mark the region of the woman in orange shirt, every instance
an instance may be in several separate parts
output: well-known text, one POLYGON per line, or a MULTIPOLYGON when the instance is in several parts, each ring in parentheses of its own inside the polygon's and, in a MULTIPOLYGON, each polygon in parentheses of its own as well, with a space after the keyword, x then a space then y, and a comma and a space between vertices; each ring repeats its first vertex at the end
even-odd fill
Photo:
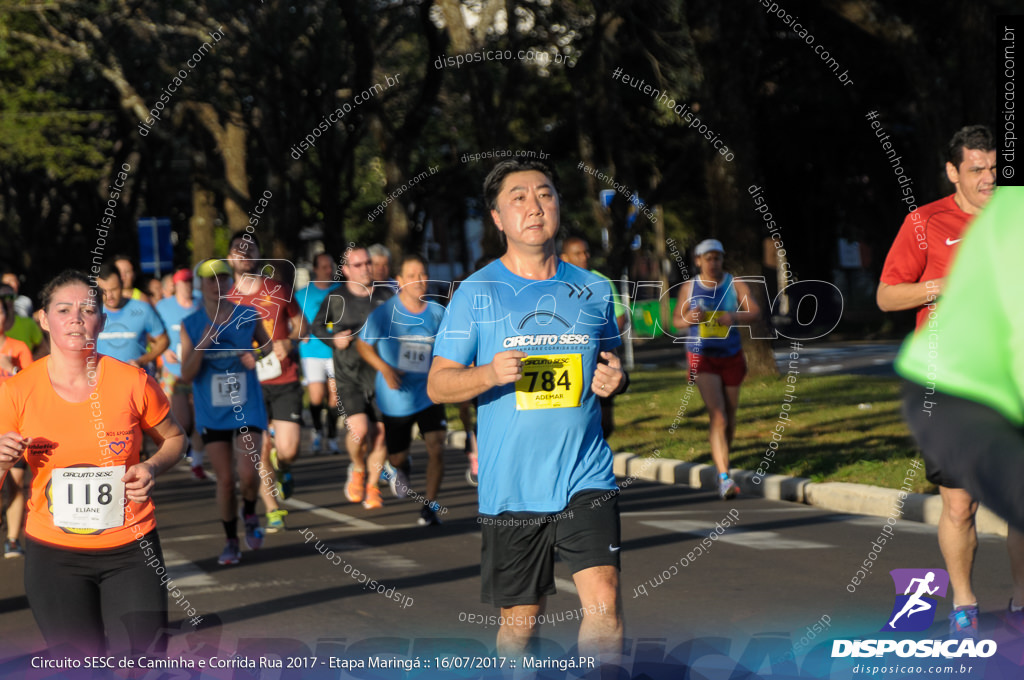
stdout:
MULTIPOLYGON (((14 289, 6 285, 0 285, 0 385, 32 363, 32 355, 28 345, 18 339, 7 337, 4 330, 7 319, 13 318, 15 313, 13 305, 16 295, 14 289)), ((23 485, 27 466, 22 459, 11 469, 9 479, 4 482, 9 490, 10 498, 5 514, 7 525, 7 538, 4 543, 4 558, 18 558, 24 554, 20 545, 20 536, 22 531, 26 501, 23 485)))
POLYGON ((7 336, 5 329, 7 320, 15 315, 13 304, 16 296, 12 287, 5 285, 0 285, 0 384, 32 363, 32 355, 28 345, 21 341, 7 336))
POLYGON ((26 528, 25 587, 31 609, 51 652, 63 655, 134 654, 161 652, 166 644, 161 632, 167 621, 167 595, 159 577, 166 572, 156 530, 152 492, 155 477, 180 461, 186 447, 185 435, 170 416, 169 403, 156 382, 141 369, 95 353, 95 340, 104 323, 98 293, 89 278, 79 271, 65 271, 42 291, 43 327, 51 335, 51 353, 0 385, 0 458, 0 471, 5 471, 24 457, 33 473, 26 528), (144 463, 140 458, 143 431, 158 444, 159 450, 144 463))

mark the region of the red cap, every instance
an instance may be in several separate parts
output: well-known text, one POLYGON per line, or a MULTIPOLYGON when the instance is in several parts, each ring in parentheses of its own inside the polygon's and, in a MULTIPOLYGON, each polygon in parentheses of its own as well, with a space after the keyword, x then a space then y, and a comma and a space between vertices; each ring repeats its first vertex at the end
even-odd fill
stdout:
POLYGON ((179 270, 174 274, 173 279, 174 283, 183 282, 188 282, 193 280, 193 275, 191 269, 184 268, 179 270))

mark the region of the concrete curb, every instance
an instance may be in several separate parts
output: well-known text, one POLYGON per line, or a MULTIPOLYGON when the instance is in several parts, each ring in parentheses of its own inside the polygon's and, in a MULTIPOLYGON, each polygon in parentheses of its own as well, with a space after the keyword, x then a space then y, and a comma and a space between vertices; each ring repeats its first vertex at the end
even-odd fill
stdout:
MULTIPOLYGON (((763 497, 767 499, 802 503, 832 511, 886 518, 892 513, 895 503, 903 498, 902 519, 933 525, 937 525, 942 506, 941 498, 935 495, 901 492, 897 490, 862 484, 834 482, 816 483, 806 478, 772 474, 761 477, 759 483, 754 482, 756 475, 750 470, 731 469, 730 473, 741 489, 742 494, 763 497)), ((613 470, 617 477, 623 478, 619 488, 626 488, 634 479, 706 489, 714 489, 717 476, 714 466, 667 459, 646 457, 627 452, 614 454, 613 470)), ((976 525, 979 533, 1007 536, 1007 523, 982 505, 976 515, 976 525)))
MULTIPOLYGON (((742 494, 776 500, 806 504, 830 511, 886 518, 892 511, 902 492, 892 489, 862 484, 835 482, 817 483, 805 478, 774 474, 764 475, 757 484, 753 480, 758 477, 750 470, 733 469, 729 472, 740 487, 742 494)), ((613 471, 621 479, 620 488, 626 488, 636 479, 667 484, 675 484, 700 489, 714 489, 717 476, 714 466, 669 459, 646 457, 627 452, 614 454, 613 471)), ((937 525, 942 506, 941 498, 937 495, 910 493, 903 498, 902 519, 933 525, 937 525)), ((1007 536, 1007 523, 982 505, 975 517, 978 533, 1007 536)), ((465 448, 465 431, 450 431, 447 438, 447 446, 454 448, 465 448)))

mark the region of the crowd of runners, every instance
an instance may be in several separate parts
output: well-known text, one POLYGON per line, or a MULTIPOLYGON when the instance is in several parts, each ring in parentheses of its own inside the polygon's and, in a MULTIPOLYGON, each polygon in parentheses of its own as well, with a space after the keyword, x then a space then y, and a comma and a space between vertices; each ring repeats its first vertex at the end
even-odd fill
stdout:
MULTIPOLYGON (((339 455, 339 422, 351 462, 343 489, 347 500, 373 510, 382 507, 381 486, 388 486, 399 499, 409 494, 409 449, 415 424, 428 446, 428 484, 421 524, 439 525, 437 497, 443 472, 441 457, 447 426, 444 407, 428 400, 425 383, 443 305, 427 301, 427 262, 416 254, 403 257, 391 278, 391 255, 383 245, 348 245, 337 267, 332 253, 317 252, 304 276, 310 283, 292 291, 296 270, 280 271, 261 260, 258 236, 242 231, 231 237, 225 258, 207 260, 136 286, 136 265, 123 254, 99 264, 89 284, 105 320, 95 337, 95 353, 140 368, 159 385, 175 419, 188 439, 187 458, 195 481, 214 483, 227 540, 220 564, 239 562, 234 483, 237 473, 241 491, 246 545, 257 550, 264 534, 284 530, 287 512, 277 502, 293 495, 295 480, 291 470, 305 435, 311 453, 339 455), (262 519, 256 514, 259 500, 263 505, 262 519)), ((18 293, 19 277, 7 270, 0 297, 0 383, 51 352, 45 304, 36 310, 31 299, 18 293)), ((24 460, 19 460, 8 477, 6 557, 23 556, 24 460)), ((474 485, 477 468, 474 436, 468 439, 467 477, 474 485)), ((467 402, 459 410, 473 419, 467 402)))
MULTIPOLYGON (((258 236, 251 230, 232 234, 226 254, 142 283, 130 256, 94 260, 91 270, 60 272, 42 291, 37 304, 18 292, 18 276, 7 276, 0 294, 0 467, 9 490, 5 557, 25 557, 28 604, 53 655, 159 653, 168 617, 167 598, 154 565, 163 563, 152 492, 157 477, 186 458, 196 484, 210 484, 210 520, 219 519, 225 536, 218 564, 238 564, 244 546, 257 551, 268 533, 284 530, 287 512, 279 503, 295 491, 294 465, 305 436, 314 454, 349 454, 343 496, 371 511, 383 507, 381 488, 418 500, 419 524, 429 528, 442 523, 441 491, 447 403, 456 405, 468 425, 479 409, 481 443, 497 455, 477 458, 475 427, 467 435, 466 479, 480 487, 484 515, 562 513, 571 502, 577 519, 541 523, 521 536, 495 523, 484 534, 484 598, 498 607, 533 612, 552 589, 553 547, 572 544, 578 552, 576 579, 585 604, 618 602, 618 576, 618 509, 613 501, 588 510, 590 497, 616 489, 603 429, 610 431, 611 398, 629 384, 616 355, 625 310, 607 279, 587 271, 579 240, 566 241, 561 258, 555 250, 560 211, 552 174, 543 164, 507 162, 489 175, 486 188, 495 224, 505 237, 508 251, 462 283, 450 301, 428 294, 428 262, 412 253, 391 264, 387 249, 350 244, 340 256, 318 252, 305 278, 287 261, 262 259, 258 236), (475 302, 484 294, 523 317, 513 338, 492 322, 487 338, 478 338, 475 302), (411 489, 409 453, 415 427, 426 444, 425 490, 411 489), (540 283, 549 291, 542 298, 559 308, 538 319, 536 304, 507 291, 540 283), (564 314, 565 333, 528 347, 509 341, 540 335, 564 314), (544 455, 513 455, 517 439, 544 436, 544 455), (561 435, 551 439, 550 418, 559 418, 561 435), (532 568, 511 545, 527 548, 532 568), (509 571, 508 559, 523 566, 509 571)), ((616 649, 623 625, 615 603, 582 624, 581 635, 597 653, 616 649)), ((498 643, 511 651, 524 648, 533 630, 504 629, 498 643)))
MULTIPOLYGON (((611 281, 590 269, 586 240, 568 237, 556 252, 560 204, 554 174, 540 161, 507 161, 496 165, 483 184, 487 208, 507 250, 461 282, 448 301, 430 294, 426 259, 411 253, 392 264, 386 248, 350 244, 341 255, 317 253, 305 286, 292 291, 297 272, 288 261, 262 259, 259 240, 251 230, 233 233, 224 258, 208 259, 136 287, 136 265, 124 255, 94 264, 91 275, 72 270, 59 274, 42 290, 36 310, 5 271, 0 295, 0 469, 10 490, 4 557, 25 557, 28 603, 53 653, 149 653, 167 622, 167 600, 152 562, 162 561, 152 494, 155 478, 187 456, 195 482, 215 484, 216 512, 225 533, 219 565, 238 564, 243 544, 257 551, 266 533, 284 530, 287 512, 278 501, 291 497, 308 407, 312 453, 340 454, 340 437, 350 460, 342 490, 346 499, 371 511, 383 507, 382 486, 395 496, 419 498, 419 524, 439 525, 447 404, 457 405, 467 428, 467 479, 478 485, 482 532, 481 599, 501 610, 500 653, 526 654, 547 596, 554 593, 555 548, 569 564, 581 603, 580 650, 614 666, 622 647, 618 496, 607 438, 613 427, 612 399, 630 385, 617 353, 629 313, 611 281), (415 425, 427 446, 425 492, 410 489, 410 449, 415 425)), ((762 316, 747 288, 724 270, 724 244, 706 238, 694 248, 699 274, 680 288, 673 323, 687 332, 687 363, 710 414, 709 443, 723 501, 739 493, 728 467, 745 365, 738 329, 762 316)), ((883 309, 921 308, 919 327, 944 280, 948 247, 991 196, 995 152, 981 133, 951 142, 950 177, 958 193, 909 216, 884 270, 878 300, 883 309), (921 212, 927 229, 946 237, 947 252, 914 246, 921 212)), ((930 478, 940 485, 945 506, 939 535, 955 594, 950 633, 968 637, 977 633, 977 605, 970 590, 975 502, 954 475, 944 475, 926 447, 930 478)), ((906 359, 901 366, 912 380, 927 372, 906 359)), ((1011 530, 1011 553, 1016 575, 1020 535, 1011 530)), ((1017 591, 1009 611, 1019 612, 1017 591)))

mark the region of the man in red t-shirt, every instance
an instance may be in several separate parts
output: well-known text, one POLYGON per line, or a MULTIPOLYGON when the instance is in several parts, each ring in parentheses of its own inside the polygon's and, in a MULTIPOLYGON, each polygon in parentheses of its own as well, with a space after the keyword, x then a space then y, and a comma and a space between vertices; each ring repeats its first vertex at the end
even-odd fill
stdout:
POLYGON ((257 366, 273 437, 264 437, 262 463, 275 471, 276 493, 267 483, 261 484, 261 496, 267 508, 267 532, 284 530, 283 516, 288 512, 279 507, 276 496, 287 498, 291 496, 294 484, 290 468, 297 456, 301 437, 303 391, 301 386, 296 342, 299 337, 303 320, 301 309, 293 297, 291 285, 270 277, 272 263, 268 263, 257 272, 256 265, 260 257, 259 243, 254 234, 241 231, 234 233, 229 243, 228 261, 235 273, 235 284, 228 299, 235 303, 253 306, 261 313, 266 330, 272 341, 272 351, 266 351, 257 366))
POLYGON ((885 312, 917 309, 917 328, 921 327, 928 314, 927 305, 940 295, 945 276, 963 232, 972 218, 978 214, 992 196, 996 183, 996 155, 992 133, 984 126, 966 126, 956 133, 948 146, 947 176, 956 189, 954 194, 914 210, 906 217, 886 258, 876 296, 878 307, 885 312))
MULTIPOLYGON (((934 328, 935 301, 941 292, 958 244, 969 224, 993 196, 997 179, 997 157, 993 135, 986 126, 974 125, 960 129, 948 144, 946 169, 947 177, 956 189, 954 194, 916 209, 906 217, 886 258, 876 296, 878 306, 883 312, 917 309, 916 329, 934 328)), ((938 526, 938 540, 953 591, 953 611, 950 617, 950 636, 959 637, 977 637, 977 599, 970 583, 977 543, 975 520, 978 504, 963 488, 923 452, 928 480, 939 487, 943 504, 938 526)), ((1013 571, 1022 576, 1017 582, 1024 588, 1024 574, 1017 562, 1024 558, 1024 538, 1011 528, 1008 539, 1013 571)), ((935 351, 954 352, 970 351, 960 347, 940 347, 935 351)), ((994 294, 996 291, 979 291, 979 295, 994 294)), ((1015 592, 1015 598, 1024 594, 1015 592)))

